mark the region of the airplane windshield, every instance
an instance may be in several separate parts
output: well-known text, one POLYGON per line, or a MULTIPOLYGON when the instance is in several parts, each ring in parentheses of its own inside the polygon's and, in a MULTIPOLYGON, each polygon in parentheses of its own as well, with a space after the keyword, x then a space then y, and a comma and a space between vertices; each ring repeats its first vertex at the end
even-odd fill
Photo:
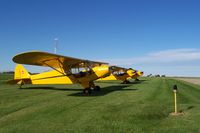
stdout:
POLYGON ((126 73, 123 71, 116 71, 114 72, 113 73, 113 74, 118 76, 122 76, 126 73))
POLYGON ((85 68, 82 67, 78 68, 71 68, 71 74, 72 74, 76 77, 78 78, 86 76, 86 75, 91 73, 91 70, 89 68, 85 68))

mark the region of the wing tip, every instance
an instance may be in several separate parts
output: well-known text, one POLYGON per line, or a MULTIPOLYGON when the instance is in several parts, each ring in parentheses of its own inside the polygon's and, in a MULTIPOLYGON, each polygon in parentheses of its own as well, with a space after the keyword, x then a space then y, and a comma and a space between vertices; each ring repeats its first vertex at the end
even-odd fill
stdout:
POLYGON ((15 55, 12 59, 13 62, 18 63, 18 58, 19 60, 20 56, 31 53, 41 52, 43 51, 35 50, 31 50, 33 51, 22 52, 15 55))

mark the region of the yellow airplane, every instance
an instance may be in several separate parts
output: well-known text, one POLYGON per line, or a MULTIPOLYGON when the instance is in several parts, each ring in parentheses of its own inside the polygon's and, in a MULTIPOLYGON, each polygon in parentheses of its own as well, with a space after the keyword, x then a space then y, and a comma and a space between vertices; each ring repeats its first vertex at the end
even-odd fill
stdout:
POLYGON ((129 79, 135 79, 136 81, 140 80, 137 78, 143 75, 143 72, 135 70, 131 68, 129 68, 129 69, 116 66, 111 66, 110 69, 110 73, 99 79, 98 78, 99 82, 101 80, 122 80, 124 84, 130 83, 129 79))
POLYGON ((13 57, 13 61, 19 64, 17 64, 15 69, 14 80, 8 81, 8 83, 13 84, 20 84, 20 87, 25 84, 70 84, 79 83, 84 88, 83 92, 85 93, 83 94, 90 94, 92 90, 100 90, 100 86, 95 86, 94 81, 108 74, 109 72, 109 68, 108 63, 92 61, 69 57, 50 53, 44 52, 34 51, 32 52, 27 52, 19 54, 13 57), (53 69, 53 70, 45 72, 38 74, 31 75, 21 64, 33 65, 40 66, 49 67, 53 69))

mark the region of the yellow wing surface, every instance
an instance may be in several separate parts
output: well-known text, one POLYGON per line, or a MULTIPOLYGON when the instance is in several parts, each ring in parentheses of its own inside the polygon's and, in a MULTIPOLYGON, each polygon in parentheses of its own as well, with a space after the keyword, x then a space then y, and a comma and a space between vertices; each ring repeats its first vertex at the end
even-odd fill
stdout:
POLYGON ((37 51, 33 51, 31 52, 27 52, 19 54, 13 57, 13 61, 16 63, 23 64, 32 65, 48 67, 57 68, 80 67, 86 65, 86 64, 92 67, 101 64, 108 64, 108 63, 93 61, 81 59, 70 57, 60 55, 44 52, 37 51))

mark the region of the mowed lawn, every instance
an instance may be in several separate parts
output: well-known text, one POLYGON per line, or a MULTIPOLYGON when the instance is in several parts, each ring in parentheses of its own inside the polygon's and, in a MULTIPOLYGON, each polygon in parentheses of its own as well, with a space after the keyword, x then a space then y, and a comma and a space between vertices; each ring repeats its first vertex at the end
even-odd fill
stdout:
POLYGON ((14 133, 72 133, 120 133, 127 133, 156 132, 161 133, 165 132, 174 133, 172 132, 195 133, 200 132, 200 86, 181 81, 177 81, 169 78, 142 78, 140 82, 134 82, 128 85, 120 84, 120 81, 112 81, 96 82, 96 84, 100 85, 102 88, 101 92, 95 92, 90 96, 83 96, 81 86, 77 85, 44 85, 36 86, 26 85, 23 89, 19 89, 15 84, 14 86, 3 83, 12 76, 0 75, 0 133, 5 133, 9 132, 14 133), (177 83, 178 89, 178 110, 184 112, 184 116, 169 116, 170 113, 174 111, 173 104, 173 97, 172 86, 177 83))

